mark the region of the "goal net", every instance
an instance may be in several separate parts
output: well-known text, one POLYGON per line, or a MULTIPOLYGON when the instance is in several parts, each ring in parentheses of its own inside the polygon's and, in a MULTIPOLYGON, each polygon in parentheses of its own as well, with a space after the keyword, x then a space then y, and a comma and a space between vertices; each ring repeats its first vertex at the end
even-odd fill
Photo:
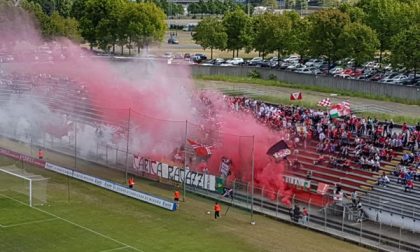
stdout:
POLYGON ((18 168, 15 166, 9 166, 5 167, 0 167, 0 194, 14 199, 22 202, 32 207, 33 206, 45 204, 47 201, 47 189, 48 179, 36 174, 29 173, 22 169, 18 168))

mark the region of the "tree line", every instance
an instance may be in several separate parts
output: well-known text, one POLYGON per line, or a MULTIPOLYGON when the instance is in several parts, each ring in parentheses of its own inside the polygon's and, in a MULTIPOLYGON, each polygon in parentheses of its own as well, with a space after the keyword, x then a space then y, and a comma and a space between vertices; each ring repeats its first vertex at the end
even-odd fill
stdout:
POLYGON ((381 64, 384 54, 390 55, 390 59, 394 66, 404 67, 408 70, 419 70, 420 52, 418 48, 420 44, 420 2, 416 0, 360 0, 356 5, 343 4, 336 8, 331 8, 319 11, 303 18, 295 12, 286 12, 282 15, 269 13, 249 17, 239 8, 226 13, 222 19, 211 17, 203 19, 198 25, 193 37, 196 43, 200 45, 205 49, 210 49, 212 58, 213 49, 232 51, 232 56, 238 55, 239 50, 243 49, 247 52, 254 50, 258 52, 263 56, 274 53, 279 57, 296 53, 303 58, 316 57, 325 57, 329 64, 344 58, 353 58, 357 66, 373 59, 378 53, 381 64))
MULTIPOLYGON (((40 28, 43 37, 48 40, 60 37, 66 37, 77 42, 85 41, 89 43, 91 48, 96 47, 108 52, 109 51, 115 52, 116 44, 122 48, 126 46, 131 54, 132 48, 137 48, 137 51, 155 41, 161 41, 167 28, 165 11, 156 4, 164 5, 169 3, 165 0, 157 0, 146 2, 139 1, 135 2, 127 0, 21 0, 20 7, 35 16, 40 28)), ((10 9, 12 4, 9 4, 10 9)))

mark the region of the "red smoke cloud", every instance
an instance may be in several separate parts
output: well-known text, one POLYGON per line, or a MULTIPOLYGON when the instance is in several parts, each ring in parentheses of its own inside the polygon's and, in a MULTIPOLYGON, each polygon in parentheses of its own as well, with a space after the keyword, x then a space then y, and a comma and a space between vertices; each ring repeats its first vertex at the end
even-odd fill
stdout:
MULTIPOLYGON (((284 163, 273 163, 266 154, 267 149, 282 137, 279 132, 275 132, 260 124, 252 116, 238 112, 232 113, 226 108, 221 94, 209 94, 216 119, 210 121, 200 111, 208 109, 194 98, 196 93, 188 66, 170 66, 163 62, 148 60, 133 62, 114 63, 106 60, 93 57, 85 50, 65 39, 46 44, 42 43, 28 16, 19 11, 18 15, 8 17, 8 23, 1 23, 0 51, 15 56, 15 62, 7 65, 7 71, 33 74, 46 73, 56 76, 65 76, 76 81, 77 85, 84 85, 91 103, 105 121, 124 125, 130 115, 131 143, 131 151, 158 158, 168 157, 173 149, 184 144, 185 121, 189 121, 189 133, 193 138, 200 132, 199 128, 218 128, 218 133, 211 133, 206 141, 214 146, 214 152, 207 165, 212 174, 219 174, 220 159, 224 156, 229 157, 233 162, 230 179, 251 180, 252 155, 254 155, 255 181, 257 186, 262 187, 271 196, 278 192, 284 196, 284 203, 288 203, 288 193, 283 182, 284 163), (37 57, 45 54, 55 58, 53 62, 41 62, 37 57), (40 51, 41 44, 47 49, 40 51), (219 126, 212 125, 220 122, 219 126)), ((199 138, 205 138, 202 133, 199 138)))

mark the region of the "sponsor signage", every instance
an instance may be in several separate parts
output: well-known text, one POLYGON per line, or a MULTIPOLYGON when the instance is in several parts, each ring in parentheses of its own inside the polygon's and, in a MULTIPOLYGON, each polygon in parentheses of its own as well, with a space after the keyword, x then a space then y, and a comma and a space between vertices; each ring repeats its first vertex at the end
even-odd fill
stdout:
POLYGON ((22 154, 6 149, 0 147, 0 155, 1 155, 25 162, 36 166, 44 168, 51 171, 83 181, 100 187, 135 199, 167 209, 172 211, 176 211, 176 204, 173 202, 161 199, 151 195, 130 189, 124 186, 105 180, 88 175, 75 171, 34 158, 27 155, 22 154))
POLYGON ((46 169, 52 171, 74 178, 103 188, 117 193, 149 203, 172 211, 176 210, 176 204, 172 202, 164 200, 148 194, 133 190, 121 185, 105 180, 101 179, 82 173, 52 164, 47 162, 45 166, 46 169))

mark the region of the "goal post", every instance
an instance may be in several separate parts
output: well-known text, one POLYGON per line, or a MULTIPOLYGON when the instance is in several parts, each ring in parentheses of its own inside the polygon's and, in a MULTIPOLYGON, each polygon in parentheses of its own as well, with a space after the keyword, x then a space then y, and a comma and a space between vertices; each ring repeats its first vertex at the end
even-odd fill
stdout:
POLYGON ((5 167, 0 167, 0 194, 4 194, 9 197, 19 201, 23 202, 31 207, 33 206, 45 204, 47 201, 47 189, 48 179, 36 174, 29 173, 22 169, 20 169, 15 166, 9 166, 5 167))

